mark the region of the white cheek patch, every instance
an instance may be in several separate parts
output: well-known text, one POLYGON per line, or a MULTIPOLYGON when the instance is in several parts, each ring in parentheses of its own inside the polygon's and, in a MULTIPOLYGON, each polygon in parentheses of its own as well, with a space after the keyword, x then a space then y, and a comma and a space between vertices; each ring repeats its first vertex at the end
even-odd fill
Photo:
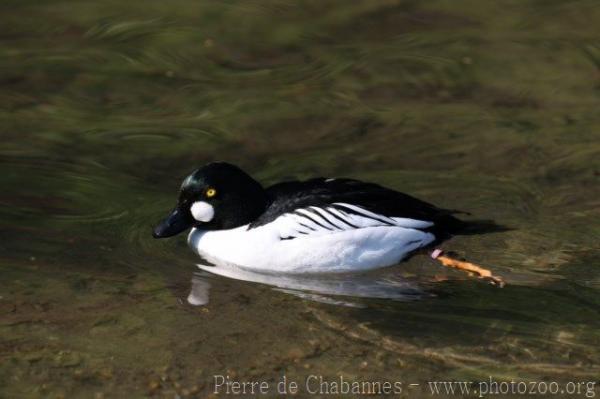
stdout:
POLYGON ((214 216, 214 210, 213 206, 203 201, 198 201, 193 203, 190 209, 191 213, 195 220, 202 222, 208 222, 212 220, 214 216))

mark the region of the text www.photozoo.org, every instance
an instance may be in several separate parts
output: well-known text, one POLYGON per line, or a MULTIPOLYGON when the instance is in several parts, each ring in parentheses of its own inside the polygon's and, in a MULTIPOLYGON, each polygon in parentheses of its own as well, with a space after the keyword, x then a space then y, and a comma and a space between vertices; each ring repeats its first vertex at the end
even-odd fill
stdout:
POLYGON ((428 391, 433 395, 448 396, 475 396, 481 398, 492 396, 513 395, 529 395, 533 396, 538 395, 544 396, 549 395, 571 395, 575 397, 580 396, 588 398, 595 398, 595 393, 596 382, 592 381, 572 381, 561 383, 554 381, 496 381, 490 376, 487 381, 474 382, 470 381, 431 381, 427 382, 428 391))

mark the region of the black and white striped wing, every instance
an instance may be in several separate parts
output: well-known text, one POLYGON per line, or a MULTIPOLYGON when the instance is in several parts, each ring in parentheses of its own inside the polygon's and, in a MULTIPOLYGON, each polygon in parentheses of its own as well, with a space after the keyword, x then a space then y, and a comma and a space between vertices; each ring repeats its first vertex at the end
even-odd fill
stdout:
POLYGON ((339 232, 379 226, 394 226, 412 229, 425 229, 433 226, 434 222, 401 217, 389 217, 372 212, 360 206, 340 202, 324 206, 311 206, 300 208, 283 214, 273 221, 273 228, 277 229, 282 240, 293 239, 304 236, 320 236, 339 232))

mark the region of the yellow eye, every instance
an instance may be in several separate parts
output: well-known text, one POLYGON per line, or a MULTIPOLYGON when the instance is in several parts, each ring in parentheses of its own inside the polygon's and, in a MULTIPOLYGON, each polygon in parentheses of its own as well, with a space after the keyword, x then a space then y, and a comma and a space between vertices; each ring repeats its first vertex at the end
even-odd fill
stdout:
POLYGON ((210 198, 215 196, 216 194, 216 190, 214 188, 210 188, 208 189, 207 189, 206 193, 206 197, 210 198))

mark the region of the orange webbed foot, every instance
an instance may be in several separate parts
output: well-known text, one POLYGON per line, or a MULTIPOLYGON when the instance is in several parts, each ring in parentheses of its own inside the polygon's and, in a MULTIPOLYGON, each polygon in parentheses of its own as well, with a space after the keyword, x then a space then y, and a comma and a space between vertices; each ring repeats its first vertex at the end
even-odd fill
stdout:
POLYGON ((502 287, 506 284, 501 277, 493 275, 491 271, 476 264, 451 258, 445 255, 442 255, 442 251, 436 248, 431 255, 432 258, 437 260, 447 267, 463 270, 467 272, 472 275, 474 274, 482 278, 489 280, 493 284, 502 287))

